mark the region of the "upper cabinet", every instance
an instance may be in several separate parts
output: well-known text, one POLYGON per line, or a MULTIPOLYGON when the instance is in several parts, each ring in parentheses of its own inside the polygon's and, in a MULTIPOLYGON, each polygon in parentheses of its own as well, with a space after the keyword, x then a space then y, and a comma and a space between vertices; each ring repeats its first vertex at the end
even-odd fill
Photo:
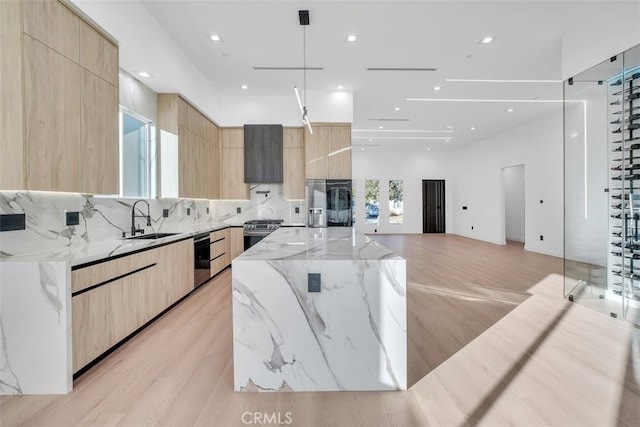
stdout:
POLYGON ((244 125, 244 183, 283 183, 283 127, 280 125, 244 125))
POLYGON ((80 65, 97 76, 114 86, 117 87, 119 82, 118 48, 94 29, 86 23, 81 21, 80 24, 80 65))
POLYGON ((0 33, 3 51, 0 57, 2 105, 2 146, 12 155, 0 157, 0 189, 13 190, 23 189, 111 194, 118 194, 119 151, 118 118, 118 47, 61 2, 46 0, 0 1, 0 33))
POLYGON ((305 173, 306 179, 351 179, 352 175, 351 166, 351 125, 348 123, 325 123, 321 124, 312 124, 313 135, 305 128, 304 144, 305 148, 305 173))
MULTIPOLYGON (((220 161, 219 130, 217 126, 177 94, 158 94, 157 100, 158 104, 158 131, 164 130, 178 136, 178 196, 186 198, 194 198, 217 199, 220 195, 220 161)), ((161 176, 166 175, 161 170, 161 176)))
POLYGON ((304 128, 284 128, 283 133, 283 194, 285 199, 305 199, 305 163, 304 140, 304 128))
POLYGON ((237 128, 221 128, 220 133, 220 141, 221 145, 220 158, 220 199, 249 199, 249 187, 244 181, 244 129, 239 127, 237 128))

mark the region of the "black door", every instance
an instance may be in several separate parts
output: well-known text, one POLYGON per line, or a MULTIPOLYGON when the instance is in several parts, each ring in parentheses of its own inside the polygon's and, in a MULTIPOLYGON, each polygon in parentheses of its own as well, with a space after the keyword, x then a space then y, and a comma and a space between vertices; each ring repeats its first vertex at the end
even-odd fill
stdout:
POLYGON ((423 233, 445 233, 445 184, 444 180, 422 180, 423 194, 423 233))

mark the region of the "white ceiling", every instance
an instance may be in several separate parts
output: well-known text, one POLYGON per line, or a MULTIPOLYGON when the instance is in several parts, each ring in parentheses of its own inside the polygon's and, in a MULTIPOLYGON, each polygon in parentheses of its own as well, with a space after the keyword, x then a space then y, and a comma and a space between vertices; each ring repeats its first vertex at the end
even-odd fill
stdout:
MULTIPOLYGON (((603 19, 613 19, 618 12, 611 1, 590 2, 562 1, 411 1, 160 1, 142 0, 143 9, 155 19, 217 94, 226 99, 233 97, 289 97, 295 106, 294 86, 303 87, 303 71, 258 71, 253 67, 303 67, 303 30, 298 21, 298 9, 309 9, 311 23, 306 29, 307 67, 323 67, 322 71, 307 71, 306 87, 310 91, 336 91, 339 84, 353 94, 353 144, 375 146, 370 149, 402 151, 430 148, 434 150, 451 149, 485 138, 560 108, 562 96, 561 69, 563 39, 587 25, 594 25, 603 19), (436 68, 436 71, 367 71, 367 67, 436 68), (449 79, 533 80, 538 82, 454 82, 449 79), (358 42, 351 44, 346 42, 346 34, 358 34, 358 42), (488 34, 496 39, 486 46, 478 42, 488 34), (213 42, 207 37, 214 33, 222 36, 223 42, 213 42), (411 101, 406 98, 430 99, 426 101, 411 101), (436 84, 443 88, 437 92, 432 90, 436 84), (452 138, 449 144, 438 138, 446 138, 452 138), (240 89, 243 84, 249 85, 249 90, 240 89)), ((131 73, 143 70, 156 49, 151 46, 146 51, 123 55, 128 47, 121 42, 121 66, 131 73)), ((177 76, 155 69, 152 79, 139 79, 156 91, 164 91, 177 76)), ((314 106, 308 103, 309 114, 313 121, 314 106)), ((142 25, 134 30, 143 35, 146 28, 142 25)), ((91 16, 108 30, 98 16, 91 16)))

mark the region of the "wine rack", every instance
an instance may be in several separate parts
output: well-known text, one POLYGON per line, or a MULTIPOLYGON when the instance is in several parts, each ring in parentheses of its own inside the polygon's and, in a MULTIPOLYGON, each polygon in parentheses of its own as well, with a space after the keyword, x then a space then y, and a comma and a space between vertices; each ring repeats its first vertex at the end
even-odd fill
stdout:
POLYGON ((620 77, 609 80, 609 123, 611 152, 610 161, 609 198, 610 252, 608 290, 619 297, 640 300, 640 72, 624 73, 620 77))

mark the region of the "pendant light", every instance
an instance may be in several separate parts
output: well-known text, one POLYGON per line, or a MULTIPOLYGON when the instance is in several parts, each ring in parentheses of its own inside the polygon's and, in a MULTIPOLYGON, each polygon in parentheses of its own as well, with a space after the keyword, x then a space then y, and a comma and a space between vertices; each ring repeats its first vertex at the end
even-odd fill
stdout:
POLYGON ((302 101, 297 87, 298 86, 294 86, 294 89, 299 107, 302 115, 302 122, 308 127, 310 134, 314 134, 308 117, 306 105, 306 28, 309 24, 309 10, 299 10, 299 20, 300 24, 303 28, 303 99, 302 101))

